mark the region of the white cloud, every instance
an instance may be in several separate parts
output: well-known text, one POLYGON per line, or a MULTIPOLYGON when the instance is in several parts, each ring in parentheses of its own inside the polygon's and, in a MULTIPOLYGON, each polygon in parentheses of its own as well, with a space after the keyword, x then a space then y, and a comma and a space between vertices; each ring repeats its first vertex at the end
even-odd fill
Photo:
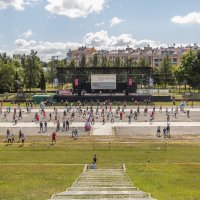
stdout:
POLYGON ((123 47, 131 45, 133 45, 135 40, 133 39, 131 34, 122 34, 122 35, 115 37, 117 36, 111 36, 110 41, 110 46, 113 47, 123 47))
POLYGON ((163 47, 168 46, 152 40, 145 39, 141 40, 135 40, 131 34, 122 34, 118 36, 109 36, 107 32, 108 31, 101 30, 103 31, 96 32, 92 32, 88 33, 84 36, 83 45, 86 46, 94 47, 98 49, 105 49, 109 50, 114 49, 120 49, 125 48, 128 46, 130 46, 134 48, 141 48, 145 46, 149 45, 153 47, 163 47))
POLYGON ((23 37, 28 38, 32 36, 33 34, 32 30, 30 28, 29 30, 23 33, 22 34, 23 37))
POLYGON ((33 40, 27 41, 23 39, 17 39, 15 42, 16 45, 22 47, 26 47, 32 45, 36 43, 37 42, 33 40))
POLYGON ((145 46, 149 45, 153 47, 165 47, 166 45, 155 41, 146 39, 142 40, 135 40, 131 34, 122 34, 118 36, 109 36, 107 32, 108 31, 103 30, 98 32, 93 32, 87 33, 84 37, 82 42, 81 43, 73 42, 51 42, 28 40, 30 41, 23 39, 18 39, 14 42, 17 46, 13 53, 21 53, 19 54, 29 53, 33 49, 37 51, 41 59, 44 60, 48 61, 52 56, 58 55, 60 59, 62 58, 66 58, 66 53, 67 53, 69 49, 75 49, 81 46, 95 47, 97 49, 103 49, 107 50, 120 49, 127 48, 125 47, 129 46, 133 48, 141 48, 145 46))
POLYGON ((33 41, 34 40, 28 41, 23 39, 19 39, 15 41, 15 43, 18 47, 15 49, 14 53, 18 53, 22 54, 31 53, 29 52, 33 49, 37 51, 41 59, 44 60, 48 61, 52 56, 58 55, 60 59, 61 58, 65 58, 67 53, 69 49, 72 49, 77 48, 83 44, 78 43, 68 42, 64 43, 58 42, 51 42, 37 41, 39 42, 33 41))
POLYGON ((184 16, 175 16, 171 18, 171 20, 173 23, 184 24, 200 24, 200 13, 196 12, 192 12, 184 16))
POLYGON ((25 9, 26 4, 27 5, 29 5, 33 2, 35 2, 38 0, 0 0, 0 10, 5 9, 7 9, 9 7, 14 7, 16 11, 17 10, 20 11, 25 9))
POLYGON ((119 24, 123 22, 124 21, 126 21, 117 17, 113 17, 110 22, 111 23, 111 27, 119 24))
POLYGON ((99 32, 92 32, 88 33, 84 36, 84 40, 83 43, 87 46, 91 46, 98 47, 103 46, 107 47, 109 43, 110 39, 108 36, 107 31, 103 31, 103 30, 99 32))
POLYGON ((52 0, 47 0, 48 4, 44 7, 51 13, 54 14, 68 16, 66 17, 73 18, 86 17, 90 14, 95 13, 97 13, 101 12, 104 8, 106 3, 106 0, 58 0, 60 1, 52 0))
POLYGON ((103 22, 99 22, 101 23, 96 23, 95 26, 100 27, 98 26, 102 26, 106 23, 103 22))

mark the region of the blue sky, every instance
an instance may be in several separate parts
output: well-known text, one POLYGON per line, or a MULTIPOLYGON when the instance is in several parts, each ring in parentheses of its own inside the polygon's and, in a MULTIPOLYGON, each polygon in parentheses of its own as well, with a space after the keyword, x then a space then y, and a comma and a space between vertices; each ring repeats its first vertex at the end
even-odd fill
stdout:
POLYGON ((69 48, 75 48, 82 45, 93 46, 99 49, 115 49, 124 48, 128 45, 134 48, 142 47, 148 44, 152 46, 166 46, 173 43, 178 44, 188 44, 195 43, 200 44, 200 0, 8 0, 0 0, 0 22, 1 26, 0 33, 0 51, 11 53, 26 53, 33 49, 37 49, 40 56, 44 59, 50 58, 53 55, 65 56, 69 48))

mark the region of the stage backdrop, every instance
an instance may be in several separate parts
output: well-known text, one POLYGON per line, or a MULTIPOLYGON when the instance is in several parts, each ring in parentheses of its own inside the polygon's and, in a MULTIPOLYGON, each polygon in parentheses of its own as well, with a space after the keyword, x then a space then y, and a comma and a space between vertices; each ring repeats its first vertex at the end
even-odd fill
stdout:
POLYGON ((116 74, 92 74, 91 77, 91 89, 94 90, 104 90, 104 89, 108 90, 108 89, 112 90, 116 90, 116 74))

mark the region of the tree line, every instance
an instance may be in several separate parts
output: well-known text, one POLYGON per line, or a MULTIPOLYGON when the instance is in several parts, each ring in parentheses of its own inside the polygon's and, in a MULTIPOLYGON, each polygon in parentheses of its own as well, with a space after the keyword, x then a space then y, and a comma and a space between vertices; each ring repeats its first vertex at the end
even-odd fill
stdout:
MULTIPOLYGON (((37 54, 37 51, 32 50, 28 55, 22 55, 17 58, 12 58, 5 53, 0 53, 0 91, 1 93, 9 91, 16 91, 21 88, 29 89, 31 92, 32 88, 39 88, 42 90, 46 90, 46 84, 48 83, 54 85, 55 78, 60 77, 56 69, 57 67, 87 67, 91 66, 96 67, 150 67, 151 65, 150 61, 142 57, 138 62, 130 58, 125 58, 123 63, 119 56, 115 60, 111 61, 105 56, 102 56, 100 60, 96 53, 93 58, 86 62, 86 57, 83 55, 78 65, 73 60, 68 63, 66 59, 58 60, 58 57, 52 57, 51 61, 45 62, 41 61, 41 60, 37 54)), ((162 84, 166 85, 180 84, 178 85, 186 84, 194 88, 200 89, 200 50, 196 51, 190 51, 186 53, 182 56, 180 65, 173 65, 170 60, 169 56, 165 57, 159 67, 154 68, 152 76, 156 84, 160 85, 162 84)))

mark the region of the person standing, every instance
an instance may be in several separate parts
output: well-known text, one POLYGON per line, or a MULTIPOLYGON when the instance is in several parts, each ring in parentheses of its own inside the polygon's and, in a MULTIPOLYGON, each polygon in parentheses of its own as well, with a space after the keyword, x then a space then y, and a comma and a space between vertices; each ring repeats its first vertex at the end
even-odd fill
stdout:
POLYGON ((187 110, 187 117, 190 118, 190 112, 191 111, 187 110))
POLYGON ((129 113, 128 118, 128 122, 130 125, 131 121, 131 115, 129 113))
POLYGON ((66 131, 66 123, 64 119, 63 122, 62 132, 65 131, 66 131))
POLYGON ((44 122, 40 121, 40 132, 43 132, 43 123, 44 122))
POLYGON ((7 133, 6 138, 7 136, 6 140, 7 138, 7 143, 11 143, 12 139, 11 141, 11 132, 8 128, 7 130, 7 131, 6 135, 7 133))
POLYGON ((23 131, 19 130, 19 138, 18 142, 20 142, 22 137, 22 132, 23 131))
POLYGON ((114 117, 112 112, 111 117, 111 123, 114 123, 114 117))
POLYGON ((44 132, 47 132, 47 121, 45 121, 44 124, 44 128, 45 128, 44 132))
POLYGON ((95 123, 94 115, 92 116, 91 125, 92 125, 96 124, 95 123))
POLYGON ((97 156, 95 155, 94 154, 93 161, 96 165, 97 160, 97 156))
POLYGON ((69 129, 69 119, 67 119, 66 122, 66 131, 70 130, 69 129))
POLYGON ((172 137, 170 135, 170 125, 168 123, 166 130, 166 134, 168 138, 172 137))
POLYGON ((25 141, 25 137, 24 133, 22 133, 21 138, 22 145, 20 146, 23 146, 25 141))
POLYGON ((15 136, 13 132, 11 134, 11 143, 14 143, 15 141, 15 136))
POLYGON ((104 126, 105 122, 105 117, 103 115, 102 119, 102 123, 104 126))
POLYGON ((22 110, 20 108, 19 112, 18 119, 22 119, 22 110))
POLYGON ((157 129, 157 137, 160 137, 161 129, 160 131, 160 126, 158 126, 157 129))
POLYGON ((166 136, 166 128, 164 126, 163 131, 164 138, 166 138, 167 134, 166 136))
POLYGON ((72 131, 72 138, 74 138, 75 132, 75 128, 73 126, 72 131))
POLYGON ((49 116, 49 121, 51 121, 52 115, 50 111, 49 116))
POLYGON ((52 146, 55 142, 56 144, 56 133, 54 131, 52 134, 52 146))

